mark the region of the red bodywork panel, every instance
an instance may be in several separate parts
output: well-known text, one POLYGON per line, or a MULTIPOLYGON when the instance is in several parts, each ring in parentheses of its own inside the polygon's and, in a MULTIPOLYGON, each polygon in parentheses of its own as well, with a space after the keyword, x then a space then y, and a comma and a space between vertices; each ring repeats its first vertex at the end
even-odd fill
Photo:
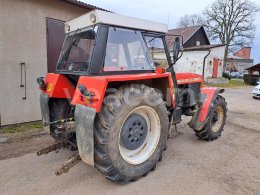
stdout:
MULTIPOLYGON (((78 84, 77 86, 80 84, 81 84, 86 87, 86 89, 94 95, 93 98, 94 101, 87 106, 94 108, 97 112, 99 112, 101 108, 103 100, 106 90, 108 82, 106 78, 99 77, 95 77, 81 76, 79 79, 78 84)), ((87 104, 83 101, 83 97, 81 93, 78 88, 79 87, 76 87, 76 88, 71 104, 73 105, 80 104, 85 105, 87 104)))
MULTIPOLYGON (((168 77, 169 83, 169 85, 172 91, 173 84, 172 86, 172 81, 170 73, 159 74, 155 73, 148 73, 146 74, 140 74, 132 75, 134 74, 125 75, 121 75, 101 76, 93 77, 85 76, 81 76, 78 82, 78 85, 81 84, 85 86, 89 92, 93 93, 94 95, 93 99, 95 100, 91 104, 87 106, 89 106, 93 108, 98 112, 100 111, 105 93, 107 86, 109 82, 117 82, 132 81, 143 80, 159 78, 163 78, 168 77)), ((84 100, 83 102, 82 96, 78 88, 76 88, 74 96, 72 100, 71 104, 75 105, 77 104, 81 104, 85 105, 84 100)))
MULTIPOLYGON (((173 94, 173 84, 170 72, 156 71, 156 73, 129 74, 116 75, 96 76, 80 76, 77 86, 80 84, 86 87, 87 90, 93 94, 94 94, 92 103, 87 104, 84 101, 83 97, 78 88, 78 86, 75 90, 73 86, 66 76, 58 74, 48 73, 46 76, 45 83, 48 83, 47 87, 46 92, 50 97, 57 98, 67 98, 72 99, 71 104, 74 105, 79 104, 86 105, 93 108, 98 112, 100 111, 107 86, 109 82, 119 82, 130 81, 145 80, 163 78, 168 78, 170 89, 171 94, 173 94)), ((204 81, 200 75, 189 73, 177 73, 176 76, 178 84, 198 83, 198 82, 202 83, 204 81)), ((172 100, 172 105, 174 105, 174 99, 172 95, 172 100)), ((203 114, 202 119, 205 118, 203 114)), ((208 92, 203 89, 206 93, 208 92)))
POLYGON ((47 87, 45 93, 46 93, 50 96, 48 97, 59 98, 66 98, 70 99, 73 97, 74 93, 74 88, 73 86, 67 78, 66 76, 58 74, 49 73, 46 75, 45 82, 47 85, 47 87))
MULTIPOLYGON (((197 83, 199 82, 203 84, 203 80, 201 75, 190 73, 176 73, 176 77, 178 84, 182 84, 197 83)), ((202 85, 201 86, 202 88, 202 85)))

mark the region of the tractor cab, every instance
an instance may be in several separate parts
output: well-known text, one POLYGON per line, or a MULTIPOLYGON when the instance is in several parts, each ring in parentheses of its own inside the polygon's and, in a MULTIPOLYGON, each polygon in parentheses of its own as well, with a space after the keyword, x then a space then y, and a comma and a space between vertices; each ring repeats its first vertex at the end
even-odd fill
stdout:
POLYGON ((173 65, 180 58, 179 53, 181 49, 181 40, 178 35, 175 40, 174 48, 167 48, 165 37, 168 31, 167 25, 155 22, 115 14, 98 10, 94 10, 65 24, 65 31, 66 35, 57 65, 56 73, 49 73, 45 76, 37 79, 41 91, 40 102, 43 121, 43 125, 49 129, 55 143, 37 152, 38 156, 65 147, 78 151, 56 171, 56 176, 66 172, 80 160, 93 166, 109 180, 119 183, 125 183, 136 180, 154 170, 156 163, 162 159, 162 154, 166 146, 167 139, 173 137, 173 131, 182 120, 182 115, 191 116, 189 126, 194 130, 197 137, 204 140, 213 140, 218 138, 223 130, 227 112, 225 99, 220 94, 225 90, 217 88, 203 88, 203 79, 201 75, 189 73, 175 73, 173 65), (174 51, 170 56, 169 49, 174 51))
POLYGON ((133 18, 111 13, 95 10, 65 24, 65 28, 66 36, 57 65, 57 73, 64 75, 76 86, 78 85, 78 79, 82 76, 92 76, 133 75, 139 75, 160 72, 162 73, 169 72, 163 76, 170 75, 173 88, 170 90, 175 90, 174 97, 172 97, 179 108, 178 115, 176 120, 180 121, 180 112, 194 112, 201 86, 203 80, 200 75, 190 74, 180 74, 176 76, 173 66, 178 59, 181 46, 180 38, 177 36, 175 41, 174 48, 168 49, 165 38, 168 31, 167 25, 159 23, 133 18), (191 78, 196 80, 195 84, 190 83, 186 84, 191 78), (187 94, 187 90, 192 91, 192 95, 187 94), (180 86, 179 88, 177 78, 180 78, 180 86), (170 54, 169 50, 173 50, 173 54, 170 54))
POLYGON ((101 11, 95 10, 79 18, 66 23, 65 27, 66 31, 66 36, 57 66, 57 73, 63 74, 80 75, 102 75, 144 73, 154 73, 157 67, 167 69, 171 63, 166 43, 164 38, 167 31, 167 26, 162 24, 140 20, 101 11), (119 17, 114 23, 110 22, 111 16, 119 17), (84 27, 76 24, 86 24, 84 27), (131 23, 133 24, 130 26, 125 26, 131 23))

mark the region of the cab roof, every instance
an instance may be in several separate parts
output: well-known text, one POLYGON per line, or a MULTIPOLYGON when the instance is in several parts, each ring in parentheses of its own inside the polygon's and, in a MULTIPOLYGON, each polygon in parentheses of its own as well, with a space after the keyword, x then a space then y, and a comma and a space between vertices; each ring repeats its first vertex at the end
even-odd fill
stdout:
POLYGON ((78 29, 80 29, 100 23, 105 24, 122 27, 137 29, 156 32, 160 32, 164 33, 168 32, 168 28, 166 24, 161 23, 157 22, 130 17, 114 13, 98 10, 93 10, 81 16, 70 21, 65 23, 65 32, 68 33, 72 32, 78 29))

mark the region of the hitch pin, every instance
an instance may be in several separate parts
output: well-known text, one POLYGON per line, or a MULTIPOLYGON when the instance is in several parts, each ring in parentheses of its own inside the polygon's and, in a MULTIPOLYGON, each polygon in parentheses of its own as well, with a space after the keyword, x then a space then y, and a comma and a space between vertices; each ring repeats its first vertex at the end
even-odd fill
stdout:
POLYGON ((73 116, 72 118, 63 119, 55 121, 49 122, 44 122, 43 125, 45 127, 49 125, 52 125, 58 123, 64 123, 69 121, 73 121, 74 120, 73 116))

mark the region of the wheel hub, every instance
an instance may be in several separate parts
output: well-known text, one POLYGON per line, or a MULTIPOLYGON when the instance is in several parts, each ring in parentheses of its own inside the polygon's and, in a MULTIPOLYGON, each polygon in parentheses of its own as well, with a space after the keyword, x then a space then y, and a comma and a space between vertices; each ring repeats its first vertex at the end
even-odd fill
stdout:
POLYGON ((215 110, 213 118, 213 122, 217 122, 218 120, 218 114, 215 110))
POLYGON ((148 130, 148 126, 146 121, 144 117, 138 114, 131 114, 126 120, 122 128, 120 136, 121 139, 121 143, 126 149, 131 150, 135 150, 139 148, 144 142, 146 138, 148 130))

